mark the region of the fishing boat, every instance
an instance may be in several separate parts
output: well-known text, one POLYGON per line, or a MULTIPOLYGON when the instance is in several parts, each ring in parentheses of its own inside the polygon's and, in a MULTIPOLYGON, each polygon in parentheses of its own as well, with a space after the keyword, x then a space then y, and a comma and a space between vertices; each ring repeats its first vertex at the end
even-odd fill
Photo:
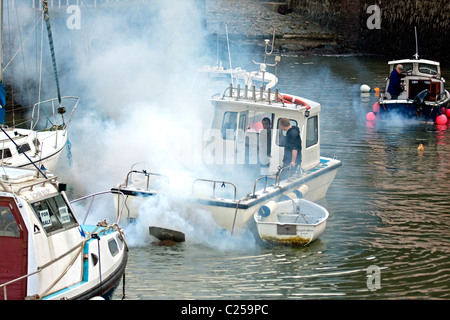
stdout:
MULTIPOLYGON (((253 216, 262 206, 271 201, 278 201, 287 194, 313 201, 323 198, 334 179, 338 169, 342 165, 340 160, 320 155, 320 115, 321 107, 319 103, 305 98, 269 89, 250 87, 234 87, 230 85, 223 94, 212 96, 211 101, 214 111, 212 123, 202 150, 204 176, 197 176, 192 181, 191 191, 192 195, 184 204, 192 210, 208 211, 219 227, 233 234, 252 227, 253 216), (300 129, 302 161, 301 167, 296 170, 283 166, 283 158, 286 139, 286 132, 281 129, 280 120, 285 118, 300 129), (271 125, 267 130, 263 128, 262 120, 269 121, 271 125)), ((126 183, 115 188, 119 191, 118 198, 123 194, 127 201, 145 201, 145 197, 158 195, 157 189, 145 183, 136 188, 127 177, 126 183)), ((269 41, 266 41, 265 55, 271 53, 268 49, 269 41)), ((129 215, 133 217, 139 216, 136 210, 129 215)))
POLYGON ((258 233, 261 239, 265 242, 273 244, 302 245, 306 245, 319 238, 323 233, 326 227, 326 222, 329 215, 328 211, 322 206, 308 200, 298 199, 287 200, 278 202, 271 201, 260 208, 254 215, 254 219, 256 223, 258 233))
MULTIPOLYGON (((25 127, 16 127, 15 123, 5 123, 5 115, 6 93, 3 84, 3 65, 0 69, 0 130, 0 165, 5 166, 29 168, 39 167, 46 170, 53 171, 60 156, 68 144, 68 130, 79 101, 79 97, 69 96, 61 96, 57 75, 57 71, 50 24, 47 1, 43 1, 44 5, 42 12, 42 23, 46 22, 53 62, 54 72, 56 78, 57 92, 57 98, 40 101, 33 106, 30 113, 30 117, 20 125, 25 127), (29 128, 24 126, 29 120, 29 128)), ((3 1, 0 1, 0 17, 3 13, 3 1)), ((3 50, 0 50, 0 61, 3 61, 2 56, 3 50)))
MULTIPOLYGON (((0 246, 2 254, 0 256, 0 299, 9 300, 41 300, 86 299, 97 297, 108 298, 124 275, 128 254, 128 250, 123 232, 116 223, 110 224, 102 220, 96 225, 80 224, 73 206, 69 201, 65 193, 65 184, 58 182, 57 177, 37 170, 7 167, 0 167, 0 246)), ((90 214, 88 210, 84 219, 90 214)))
MULTIPOLYGON (((411 118, 423 121, 431 121, 440 124, 446 124, 450 115, 450 93, 444 88, 445 80, 442 76, 440 62, 423 59, 419 59, 418 50, 416 53, 412 59, 393 60, 388 62, 389 70, 389 75, 398 72, 398 68, 402 68, 400 79, 401 91, 397 97, 392 95, 388 90, 391 79, 391 75, 386 79, 384 92, 381 94, 378 102, 374 104, 372 112, 368 112, 367 119, 385 118, 389 115, 396 114, 406 118, 411 118)), ((417 39, 416 41, 416 50, 417 48, 417 39)))

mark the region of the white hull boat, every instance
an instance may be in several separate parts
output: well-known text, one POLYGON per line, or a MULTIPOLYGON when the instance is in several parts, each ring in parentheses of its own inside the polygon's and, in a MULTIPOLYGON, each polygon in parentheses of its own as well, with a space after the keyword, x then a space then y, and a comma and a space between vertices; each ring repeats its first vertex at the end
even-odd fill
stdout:
MULTIPOLYGON (((62 103, 70 106, 71 112, 67 120, 64 120, 63 113, 60 113, 56 110, 57 98, 34 105, 30 129, 2 127, 0 133, 0 165, 21 168, 36 168, 47 170, 53 172, 59 158, 67 146, 69 125, 79 102, 79 97, 62 97, 62 103), (51 124, 46 126, 42 125, 44 121, 51 124), (47 121, 50 114, 52 121, 47 121)), ((66 110, 64 106, 62 110, 66 110)))
POLYGON ((295 199, 278 202, 272 201, 261 207, 259 211, 254 214, 254 218, 259 236, 265 242, 273 244, 298 245, 306 245, 319 238, 324 232, 329 214, 325 208, 313 202, 302 199, 295 199))
MULTIPOLYGON (((300 97, 268 90, 245 87, 243 89, 230 86, 223 94, 213 96, 211 101, 215 111, 211 126, 202 150, 203 168, 212 175, 192 180, 192 195, 188 201, 187 207, 193 210, 203 209, 209 212, 220 228, 226 229, 230 233, 239 232, 253 223, 253 215, 263 206, 270 201, 281 201, 285 196, 303 198, 314 201, 324 198, 341 164, 337 159, 321 156, 320 151, 320 115, 321 107, 319 103, 300 97), (301 140, 301 168, 293 170, 289 167, 283 167, 283 159, 286 142, 286 132, 281 129, 280 121, 283 117, 289 119, 291 125, 299 128, 301 140), (271 126, 267 129, 263 129, 263 125, 268 119, 271 126)), ((124 215, 134 219, 138 216, 138 209, 144 198, 158 194, 158 188, 147 182, 134 185, 128 175, 125 183, 113 188, 116 195, 116 204, 125 199, 129 213, 124 215)))
MULTIPOLYGON (((6 106, 6 93, 3 83, 3 65, 0 70, 0 165, 5 166, 21 168, 41 169, 50 171, 54 171, 57 162, 68 143, 68 130, 80 98, 70 96, 62 97, 60 93, 57 75, 57 71, 49 18, 48 11, 48 1, 43 1, 43 6, 41 24, 47 23, 47 27, 51 50, 58 97, 44 101, 40 101, 34 105, 32 109, 25 116, 24 121, 20 124, 20 128, 16 126, 15 122, 9 123, 5 122, 6 106), (24 127, 25 124, 30 126, 27 128, 24 127)), ((2 45, 0 49, 0 61, 3 62, 3 44, 1 32, 0 33, 0 42, 2 45)), ((0 18, 3 18, 3 1, 0 1, 0 18)))
POLYGON ((46 176, 35 170, 6 167, 0 167, 2 174, 0 180, 0 247, 2 253, 0 257, 0 300, 45 300, 88 299, 101 296, 105 298, 109 297, 123 276, 127 262, 128 250, 123 232, 116 222, 110 225, 103 221, 96 225, 84 225, 80 224, 73 208, 64 191, 65 185, 58 182, 56 176, 46 176))

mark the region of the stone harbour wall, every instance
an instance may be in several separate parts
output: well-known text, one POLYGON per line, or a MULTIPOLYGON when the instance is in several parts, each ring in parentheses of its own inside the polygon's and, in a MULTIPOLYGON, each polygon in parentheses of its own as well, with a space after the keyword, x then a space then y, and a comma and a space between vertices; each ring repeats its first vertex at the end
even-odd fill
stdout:
POLYGON ((393 58, 410 57, 416 52, 414 27, 417 27, 419 51, 420 57, 437 60, 441 59, 450 60, 450 0, 393 0, 387 1, 375 0, 371 1, 363 0, 291 0, 290 5, 293 12, 304 15, 310 19, 330 28, 337 33, 341 41, 360 52, 391 55, 393 58), (379 9, 378 14, 373 10, 374 6, 379 9), (376 17, 380 18, 377 22, 376 17))

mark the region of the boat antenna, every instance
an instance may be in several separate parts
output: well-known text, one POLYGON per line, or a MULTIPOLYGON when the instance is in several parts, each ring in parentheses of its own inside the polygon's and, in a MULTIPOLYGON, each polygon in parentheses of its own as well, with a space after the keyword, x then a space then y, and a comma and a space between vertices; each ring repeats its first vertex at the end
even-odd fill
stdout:
POLYGON ((265 39, 265 49, 264 62, 262 63, 254 62, 256 61, 252 59, 253 63, 259 65, 260 65, 260 69, 263 74, 263 77, 261 86, 265 85, 264 84, 264 78, 267 66, 276 67, 278 63, 279 59, 277 58, 274 60, 276 61, 275 64, 267 64, 266 61, 267 56, 272 54, 273 53, 275 37, 275 29, 274 29, 272 42, 271 44, 271 48, 270 52, 268 52, 268 48, 270 43, 270 40, 269 39, 265 39))
POLYGON ((415 38, 416 50, 416 54, 414 56, 417 61, 419 59, 418 48, 418 42, 417 31, 417 27, 415 27, 415 38))
POLYGON ((228 52, 229 58, 230 70, 230 74, 231 78, 232 86, 234 86, 233 76, 233 72, 231 60, 230 47, 229 42, 229 38, 228 33, 227 24, 225 24, 226 36, 227 40, 228 52))

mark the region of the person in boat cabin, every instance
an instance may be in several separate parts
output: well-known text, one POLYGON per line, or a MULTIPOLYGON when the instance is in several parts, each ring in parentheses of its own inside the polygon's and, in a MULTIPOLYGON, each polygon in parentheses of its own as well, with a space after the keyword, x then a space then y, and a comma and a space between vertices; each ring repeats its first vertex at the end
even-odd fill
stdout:
POLYGON ((403 90, 402 85, 401 87, 401 82, 403 66, 404 65, 398 64, 396 68, 391 72, 390 77, 389 85, 387 90, 391 96, 391 99, 398 99, 398 97, 403 90))
POLYGON ((268 117, 264 117, 262 120, 263 131, 264 130, 266 130, 267 136, 267 156, 270 157, 271 151, 271 133, 272 135, 271 128, 271 121, 268 117))
POLYGON ((283 167, 291 166, 291 168, 296 169, 301 163, 301 146, 300 129, 296 126, 292 126, 288 118, 281 118, 280 121, 280 125, 282 130, 286 131, 286 143, 284 149, 283 167))

